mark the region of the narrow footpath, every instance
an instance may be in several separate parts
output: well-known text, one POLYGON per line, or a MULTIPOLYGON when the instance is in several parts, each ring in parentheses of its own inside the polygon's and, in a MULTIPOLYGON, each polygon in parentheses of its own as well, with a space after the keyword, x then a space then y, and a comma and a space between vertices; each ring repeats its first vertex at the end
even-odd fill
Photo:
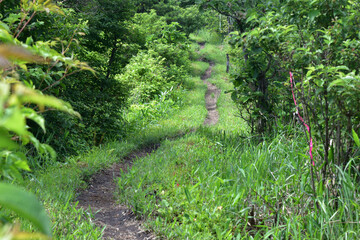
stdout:
POLYGON ((123 240, 127 239, 132 240, 147 240, 154 239, 154 237, 150 232, 142 230, 142 221, 137 219, 129 207, 117 203, 114 196, 117 191, 117 184, 115 180, 120 176, 121 171, 126 172, 130 169, 134 160, 144 157, 156 150, 160 145, 155 145, 133 153, 123 159, 121 162, 113 164, 110 168, 103 170, 92 176, 88 184, 88 188, 81 192, 77 199, 79 202, 78 207, 89 208, 94 213, 96 225, 101 228, 105 227, 103 239, 114 239, 123 240))
MULTIPOLYGON (((93 176, 88 183, 88 188, 80 192, 76 200, 79 202, 78 207, 91 210, 94 215, 96 225, 101 228, 105 227, 103 239, 125 240, 149 240, 156 238, 151 232, 143 230, 142 226, 143 222, 134 215, 129 207, 117 203, 114 196, 118 188, 115 179, 119 177, 122 171, 125 172, 131 168, 133 162, 138 158, 144 157, 156 150, 160 145, 155 145, 130 154, 118 163, 113 164, 110 168, 103 170, 93 176)), ((203 125, 214 125, 218 122, 219 116, 216 104, 221 91, 213 84, 207 81, 211 76, 212 70, 215 64, 210 62, 210 66, 201 78, 207 86, 207 91, 205 95, 206 107, 208 113, 203 125)), ((199 44, 202 49, 206 43, 199 44)))
POLYGON ((207 91, 205 95, 206 107, 206 108, 208 112, 206 119, 205 119, 203 124, 206 125, 214 125, 218 122, 219 118, 219 115, 217 109, 217 100, 220 95, 221 91, 220 89, 216 87, 217 86, 207 81, 207 79, 211 77, 211 75, 212 69, 215 64, 213 62, 209 62, 210 66, 209 67, 201 78, 203 81, 207 86, 207 91))

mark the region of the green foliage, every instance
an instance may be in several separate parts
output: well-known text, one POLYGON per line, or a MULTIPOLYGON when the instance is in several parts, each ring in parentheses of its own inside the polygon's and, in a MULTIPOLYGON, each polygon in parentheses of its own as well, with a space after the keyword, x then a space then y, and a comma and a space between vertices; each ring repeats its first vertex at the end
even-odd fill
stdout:
POLYGON ((158 57, 154 58, 151 51, 149 52, 140 52, 137 56, 133 57, 131 61, 125 68, 124 73, 118 76, 119 82, 127 86, 126 88, 129 92, 128 94, 130 103, 139 103, 148 102, 163 91, 170 86, 170 84, 167 77, 166 78, 165 70, 162 66, 164 59, 158 57))
MULTIPOLYGON (((42 138, 50 142, 62 156, 79 154, 82 150, 87 150, 93 145, 98 145, 110 140, 123 138, 127 131, 126 120, 123 116, 129 103, 143 103, 150 101, 164 91, 186 79, 189 68, 188 57, 188 48, 185 35, 180 30, 179 24, 175 23, 167 24, 164 17, 158 17, 155 11, 135 14, 132 1, 110 2, 90 1, 92 2, 68 2, 67 5, 76 8, 78 12, 66 10, 69 16, 65 22, 72 22, 72 27, 76 26, 76 33, 81 33, 78 38, 81 44, 77 48, 72 48, 82 60, 87 61, 96 71, 96 77, 86 72, 77 73, 65 79, 60 88, 54 92, 73 105, 82 116, 82 121, 64 116, 58 113, 48 112, 45 116, 50 124, 49 129, 56 128, 61 130, 50 136, 39 134, 42 138), (78 17, 87 21, 75 22, 78 17), (124 13, 119 15, 113 11, 124 13), (60 117, 65 121, 59 121, 60 117), (129 69, 135 70, 132 73, 129 69)), ((59 32, 66 34, 65 30, 59 32)))
POLYGON ((171 113, 181 107, 185 92, 180 89, 175 89, 171 88, 170 90, 163 92, 152 100, 148 102, 144 103, 139 103, 131 104, 128 109, 126 113, 127 120, 132 129, 144 129, 151 125, 158 123, 160 119, 167 117, 171 113))
MULTIPOLYGON (((72 118, 61 113, 49 111, 43 114, 47 122, 47 128, 51 134, 42 132, 41 128, 34 124, 30 123, 34 135, 53 146, 62 160, 65 156, 78 154, 82 151, 87 150, 93 145, 98 145, 110 140, 123 138, 127 131, 126 122, 123 116, 129 101, 134 100, 128 100, 131 84, 119 84, 118 77, 126 71, 125 67, 139 51, 153 50, 151 54, 154 59, 164 58, 161 69, 155 66, 161 73, 160 81, 157 86, 146 86, 146 81, 135 91, 137 95, 130 98, 137 99, 144 91, 143 101, 148 100, 175 85, 168 82, 179 84, 185 81, 189 68, 188 55, 188 44, 183 30, 190 33, 177 23, 175 18, 184 19, 193 19, 190 25, 199 24, 204 20, 196 20, 197 9, 190 3, 186 4, 187 10, 179 7, 179 2, 166 3, 127 1, 93 1, 66 1, 60 4, 61 8, 54 5, 46 6, 64 14, 47 14, 35 8, 34 4, 19 6, 10 2, 0 5, 4 10, 4 19, 10 26, 10 30, 15 32, 19 39, 29 45, 41 44, 55 50, 60 53, 49 66, 33 65, 26 71, 20 71, 22 81, 27 85, 39 89, 45 93, 54 95, 70 103, 82 116, 82 120, 72 118), (156 12, 150 8, 139 10, 145 6, 158 6, 158 10, 172 9, 172 13, 162 17, 157 16, 156 12), (82 61, 87 61, 96 72, 96 76, 89 72, 78 72, 79 68, 89 69, 82 61), (82 60, 75 62, 73 55, 82 60), (136 11, 144 13, 134 15, 136 11), (64 65, 66 59, 70 60, 64 65), (162 81, 167 84, 162 85, 162 81)), ((34 154, 32 166, 41 166, 47 164, 46 159, 40 159, 34 154)))
MULTIPOLYGON (((308 211, 304 209, 304 215, 290 220, 292 216, 286 217, 286 221, 274 224, 272 229, 262 226, 251 235, 255 238, 272 237, 277 239, 288 238, 316 238, 341 239, 354 232, 354 238, 359 230, 349 222, 358 218, 352 213, 358 208, 358 204, 353 205, 349 202, 359 202, 355 195, 358 191, 354 183, 358 177, 358 169, 353 166, 358 164, 357 134, 359 125, 358 53, 356 49, 360 38, 353 27, 359 26, 359 5, 351 1, 290 1, 202 1, 203 6, 211 7, 220 13, 233 19, 235 31, 229 34, 229 42, 232 46, 231 55, 233 84, 232 97, 238 106, 240 115, 246 120, 252 132, 264 135, 277 129, 282 128, 292 120, 298 120, 299 113, 310 127, 310 135, 305 136, 313 139, 315 166, 308 166, 307 175, 300 177, 309 188, 312 199, 308 199, 308 211), (295 77, 295 96, 298 106, 296 114, 292 117, 295 108, 289 81, 289 71, 293 72, 295 77), (331 220, 340 215, 346 219, 334 220, 345 224, 339 226, 331 220), (355 208, 350 211, 346 207, 342 208, 341 204, 355 208), (320 228, 324 229, 320 231, 314 230, 320 228)), ((264 197, 264 204, 270 203, 263 195, 256 191, 258 196, 264 197)), ((293 200, 288 207, 298 204, 300 200, 293 200)), ((294 198, 301 199, 302 197, 295 193, 294 198)), ((274 181, 283 177, 282 173, 279 178, 275 176, 274 181)), ((307 209, 302 204, 299 208, 307 209)), ((294 211, 289 210, 294 217, 294 211)), ((279 217, 286 215, 282 212, 279 217)), ((302 152, 300 146, 298 152, 302 152)))
POLYGON ((200 13, 198 6, 196 6, 195 1, 188 1, 168 0, 154 1, 148 0, 150 1, 141 1, 135 4, 138 6, 138 12, 141 13, 156 11, 158 15, 163 17, 164 20, 169 24, 176 22, 181 25, 181 31, 185 33, 187 37, 192 33, 200 29, 209 23, 209 19, 212 19, 213 15, 209 14, 200 13), (147 8, 144 7, 147 6, 147 8))
POLYGON ((147 42, 152 40, 153 39, 157 39, 161 37, 161 32, 164 26, 166 26, 166 19, 163 17, 159 17, 156 12, 156 11, 152 9, 149 13, 136 13, 132 19, 128 23, 131 32, 135 32, 138 39, 137 41, 143 48, 147 42))
POLYGON ((174 5, 171 6, 173 7, 172 11, 166 13, 166 17, 169 23, 170 22, 177 22, 181 25, 182 29, 183 32, 188 36, 192 33, 204 27, 209 22, 207 22, 210 17, 205 14, 201 14, 197 6, 193 5, 188 6, 184 8, 180 6, 174 5))
POLYGON ((119 179, 119 188, 123 201, 132 206, 134 212, 143 216, 149 216, 149 226, 160 236, 179 239, 231 239, 235 238, 244 239, 252 237, 256 239, 264 239, 264 236, 280 239, 291 236, 300 239, 307 238, 318 239, 322 237, 329 239, 343 239, 347 234, 356 237, 359 230, 357 224, 351 224, 358 221, 357 210, 360 206, 359 199, 354 193, 359 190, 347 171, 338 170, 342 189, 337 196, 327 195, 316 198, 322 208, 314 210, 311 203, 311 186, 307 183, 309 176, 309 169, 304 163, 306 159, 306 141, 299 141, 302 133, 296 133, 296 140, 290 140, 284 135, 280 135, 271 141, 257 144, 252 141, 205 130, 201 130, 178 140, 166 141, 154 154, 134 163, 133 168, 119 179), (350 222, 347 224, 338 224, 338 222, 350 222), (335 207, 337 201, 342 203, 335 207))
POLYGON ((189 54, 186 37, 183 33, 179 31, 179 24, 175 23, 167 24, 164 17, 157 16, 154 10, 147 13, 136 14, 129 24, 131 29, 139 34, 139 41, 143 47, 149 49, 146 51, 141 51, 135 56, 131 60, 124 70, 122 74, 116 77, 122 85, 124 85, 126 97, 129 103, 134 107, 134 104, 144 104, 151 101, 165 91, 184 81, 187 77, 187 72, 189 69, 189 54))
POLYGON ((204 43, 216 44, 220 44, 223 40, 223 38, 217 33, 213 31, 209 31, 208 29, 203 28, 198 31, 192 34, 190 37, 197 42, 204 43))
POLYGON ((27 192, 17 187, 10 184, 0 183, 0 205, 5 208, 13 211, 23 218, 27 219, 33 223, 40 231, 46 235, 51 236, 50 226, 48 217, 44 210, 42 206, 34 195, 27 192))
MULTIPOLYGON (((19 38, 37 12, 51 12, 63 14, 60 8, 49 1, 22 1, 18 9, 14 6, 14 11, 21 9, 22 15, 10 14, 0 24, 0 57, 1 61, 0 70, 1 77, 0 84, 0 180, 15 181, 22 182, 22 171, 30 171, 25 154, 26 149, 36 149, 39 155, 44 155, 55 160, 56 153, 49 145, 41 143, 33 133, 33 125, 45 132, 45 121, 40 113, 47 109, 60 110, 74 116, 81 117, 69 104, 53 96, 47 95, 36 89, 32 81, 23 76, 35 76, 43 70, 35 64, 50 64, 48 71, 57 65, 63 65, 66 70, 60 73, 60 79, 54 82, 59 82, 67 75, 68 71, 75 69, 86 69, 91 70, 86 64, 75 59, 64 55, 65 51, 59 53, 50 47, 55 46, 53 41, 44 42, 40 40, 35 41, 29 36, 23 43, 19 38)), ((27 220, 45 235, 22 233, 5 225, 1 224, 1 237, 13 238, 36 238, 47 239, 51 234, 49 221, 43 208, 34 195, 26 192, 12 185, 1 183, 0 190, 1 194, 0 203, 3 210, 12 210, 20 217, 27 220)), ((43 91, 55 85, 53 81, 43 91)), ((9 225, 13 219, 7 218, 9 225)))
MULTIPOLYGON (((204 96, 206 89, 197 78, 187 80, 192 88, 188 93, 187 98, 182 98, 183 92, 175 89, 170 92, 164 93, 148 104, 134 105, 136 109, 130 108, 130 112, 127 116, 135 126, 131 125, 133 131, 129 133, 126 139, 106 144, 93 148, 87 152, 81 154, 67 159, 64 163, 59 162, 55 163, 40 171, 39 170, 29 175, 24 184, 26 188, 36 193, 40 197, 49 213, 53 223, 53 236, 63 239, 100 239, 103 231, 94 225, 94 217, 91 212, 76 208, 74 203, 77 190, 84 187, 85 180, 101 169, 107 167, 123 158, 132 152, 147 146, 155 144, 167 138, 173 138, 177 136, 182 135, 201 125, 206 115, 206 110, 204 106, 204 96), (147 117, 146 119, 142 118, 141 112, 137 112, 138 106, 143 109, 147 117), (181 99, 182 103, 180 107, 177 105, 181 99)), ((22 223, 22 227, 29 230, 33 229, 30 225, 22 223)))
POLYGON ((27 122, 28 119, 35 123, 45 132, 44 120, 33 108, 29 107, 29 104, 37 105, 38 110, 43 111, 45 106, 61 110, 68 113, 79 116, 79 114, 72 109, 70 105, 54 97, 44 95, 37 91, 24 85, 19 81, 16 67, 19 66, 24 70, 28 69, 25 63, 44 62, 44 58, 33 55, 30 51, 45 55, 48 59, 55 58, 66 63, 70 66, 79 64, 68 59, 62 58, 61 55, 50 49, 48 45, 35 42, 33 47, 28 47, 29 50, 19 46, 19 42, 9 34, 7 25, 3 24, 0 32, 3 36, 2 40, 9 43, 0 45, 0 57, 2 60, 1 92, 0 105, 1 105, 0 112, 1 119, 0 123, 1 133, 1 159, 2 165, 0 171, 1 177, 22 179, 19 170, 30 170, 26 162, 25 154, 21 151, 17 150, 17 145, 12 141, 17 140, 24 145, 31 143, 37 150, 41 154, 48 154, 55 159, 55 152, 48 144, 41 144, 29 129, 27 122))
MULTIPOLYGON (((19 65, 23 67, 17 71, 22 82, 28 87, 38 89, 45 93, 59 96, 67 100, 63 93, 67 88, 67 82, 66 78, 77 73, 81 69, 85 69, 93 71, 88 65, 74 58, 73 51, 78 49, 78 39, 86 29, 86 21, 77 22, 74 11, 68 9, 64 9, 57 11, 67 16, 55 14, 47 14, 31 8, 24 3, 11 9, 4 9, 7 17, 3 20, 9 23, 9 31, 15 31, 11 35, 17 35, 19 40, 22 40, 30 51, 44 57, 44 61, 50 64, 43 65, 35 64, 25 66, 19 65), (16 20, 20 15, 20 19, 16 20)), ((33 121, 28 122, 32 132, 37 138, 53 145, 54 141, 49 141, 49 136, 54 135, 60 140, 61 133, 67 132, 61 128, 63 122, 57 118, 59 114, 47 109, 45 114, 41 115, 47 119, 48 134, 45 133, 42 128, 36 125, 33 121)), ((46 158, 40 157, 35 153, 33 147, 28 147, 28 151, 32 157, 31 166, 40 166, 47 162, 46 158)), ((67 122, 80 123, 79 119, 72 118, 64 114, 63 117, 67 122)), ((5 38, 6 34, 1 41, 13 41, 5 38)), ((62 150, 54 144, 56 150, 62 150)), ((62 156, 63 151, 59 151, 62 156)))
MULTIPOLYGON (((342 239, 359 237, 358 212, 360 204, 356 179, 360 176, 357 165, 358 155, 348 162, 345 167, 331 165, 332 176, 323 181, 316 181, 316 194, 314 194, 310 179, 312 171, 308 163, 307 144, 300 129, 293 129, 276 122, 281 129, 291 129, 277 135, 271 140, 265 140, 260 143, 254 138, 247 136, 240 137, 223 121, 229 121, 223 118, 219 124, 228 131, 219 131, 209 128, 202 128, 180 139, 166 141, 155 153, 134 163, 132 169, 118 178, 121 200, 132 206, 133 211, 143 217, 148 217, 147 225, 161 237, 180 239, 305 239, 342 239)), ((315 144, 314 159, 321 159, 323 145, 315 144)), ((356 145, 358 144, 358 137, 355 130, 350 130, 356 145)), ((321 166, 315 165, 314 172, 320 177, 321 166)), ((209 79, 214 83, 221 84, 218 79, 209 79)), ((196 70, 205 69, 205 65, 196 70)), ((339 87, 347 85, 339 83, 339 87)), ((222 115, 224 110, 218 109, 222 115)), ((214 69, 214 73, 220 70, 214 69)))
POLYGON ((233 47, 231 51, 233 67, 232 75, 234 86, 232 97, 239 107, 239 111, 243 119, 247 121, 253 133, 260 133, 271 132, 279 120, 285 123, 290 121, 294 107, 288 82, 290 70, 294 73, 296 84, 295 94, 306 121, 311 127, 313 136, 324 149, 323 159, 325 163, 323 171, 324 177, 327 169, 330 144, 336 153, 334 156, 336 164, 345 163, 351 158, 353 145, 350 136, 351 129, 359 125, 358 98, 358 73, 359 63, 356 51, 359 39, 353 27, 358 25, 358 5, 350 1, 288 1, 280 2, 256 1, 246 1, 240 4, 230 1, 217 1, 203 2, 203 6, 210 7, 233 19, 235 31, 229 34, 229 42, 233 47))

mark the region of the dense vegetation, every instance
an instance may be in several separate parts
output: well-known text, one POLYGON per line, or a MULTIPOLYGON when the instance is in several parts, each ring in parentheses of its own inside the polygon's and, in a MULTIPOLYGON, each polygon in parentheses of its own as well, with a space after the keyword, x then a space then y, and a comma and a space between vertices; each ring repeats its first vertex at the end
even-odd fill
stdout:
POLYGON ((0 237, 23 237, 13 223, 21 218, 23 230, 30 232, 26 237, 43 237, 53 234, 55 238, 100 239, 102 231, 91 223, 92 216, 73 204, 77 189, 84 186, 87 177, 139 148, 163 141, 157 152, 134 163, 133 169, 119 178, 119 200, 127 204, 140 217, 146 219, 148 228, 163 238, 176 239, 352 239, 359 238, 359 152, 360 145, 359 90, 360 3, 348 0, 334 1, 318 0, 286 1, 182 0, 141 1, 137 0, 74 0, 56 1, 0 0, 0 237), (200 127, 206 114, 203 97, 205 89, 199 78, 209 66, 208 62, 215 63, 210 81, 223 90, 219 100, 220 122, 214 127, 200 127), (52 230, 42 204, 50 214, 52 230), (204 49, 199 49, 197 42, 206 43, 204 49), (177 140, 163 140, 177 135, 177 140))

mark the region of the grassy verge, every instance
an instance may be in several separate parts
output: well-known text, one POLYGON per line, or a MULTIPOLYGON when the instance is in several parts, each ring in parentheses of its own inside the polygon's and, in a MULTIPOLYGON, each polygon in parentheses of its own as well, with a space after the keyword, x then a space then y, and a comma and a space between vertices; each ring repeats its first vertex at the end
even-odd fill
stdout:
POLYGON ((206 127, 183 138, 173 141, 167 141, 152 155, 137 161, 130 172, 119 179, 119 186, 122 200, 132 207, 134 212, 150 219, 149 226, 161 237, 172 239, 227 239, 238 238, 246 239, 253 235, 263 236, 263 227, 265 231, 267 221, 274 221, 275 213, 269 214, 273 209, 266 205, 268 200, 272 204, 281 200, 283 191, 296 179, 295 173, 300 171, 302 166, 302 156, 290 154, 298 147, 296 143, 283 138, 277 140, 269 144, 256 145, 247 140, 242 141, 215 133, 206 127), (272 171, 276 172, 276 177, 271 175, 272 171), (266 196, 267 200, 263 200, 261 196, 266 196), (252 213, 252 209, 256 209, 256 213, 252 213), (269 181, 276 182, 270 185, 269 181), (259 228, 255 225, 264 225, 259 228), (273 179, 282 176, 277 180, 273 179))
MULTIPOLYGON (((359 187, 353 177, 355 169, 349 164, 344 172, 334 166, 333 170, 339 178, 330 183, 316 182, 316 193, 314 197, 310 179, 310 169, 307 153, 307 144, 304 139, 303 133, 294 131, 279 134, 271 140, 259 143, 252 139, 238 137, 247 130, 234 115, 236 108, 229 101, 228 95, 222 94, 219 100, 220 121, 217 125, 210 127, 203 127, 179 139, 165 141, 159 149, 152 155, 135 162, 131 170, 118 179, 120 192, 119 199, 131 207, 136 214, 147 219, 147 224, 160 238, 175 239, 359 239, 360 231, 360 201, 358 195, 359 187), (329 188, 332 183, 337 187, 329 188), (335 193, 328 189, 336 189, 335 193)), ((199 52, 217 63, 210 81, 223 89, 231 88, 223 73, 223 62, 217 58, 219 46, 209 44, 199 52)), ((316 168, 314 174, 319 174, 321 170, 316 168)))

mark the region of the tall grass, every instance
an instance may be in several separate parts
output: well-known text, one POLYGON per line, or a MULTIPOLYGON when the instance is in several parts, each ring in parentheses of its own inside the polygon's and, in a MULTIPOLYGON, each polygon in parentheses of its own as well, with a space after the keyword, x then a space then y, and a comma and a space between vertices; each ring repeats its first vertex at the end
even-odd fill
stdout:
POLYGON ((313 196, 310 182, 308 160, 306 156, 306 143, 297 137, 289 139, 286 134, 281 134, 271 141, 257 144, 248 139, 242 139, 220 135, 204 128, 182 139, 167 142, 153 155, 137 161, 130 172, 118 180, 122 200, 131 206, 134 212, 152 220, 148 223, 159 235, 177 239, 356 239, 359 235, 359 202, 358 189, 349 171, 342 171, 337 168, 341 176, 338 180, 337 195, 327 191, 319 183, 317 187, 318 191, 316 197, 313 196))
MULTIPOLYGON (((147 219, 147 225, 161 237, 169 239, 358 239, 360 234, 359 209, 360 205, 359 194, 359 187, 355 180, 360 177, 353 160, 343 169, 333 164, 332 171, 335 177, 324 183, 317 181, 315 195, 311 186, 309 161, 307 156, 308 146, 303 137, 303 133, 285 126, 270 138, 261 142, 246 135, 246 129, 239 119, 235 117, 236 107, 230 100, 230 96, 222 92, 218 104, 220 119, 219 123, 212 127, 202 127, 197 131, 177 140, 167 141, 152 155, 135 162, 131 170, 118 179, 120 192, 119 199, 131 206, 135 213, 147 219)), ((221 46, 207 44, 200 54, 212 61, 216 62, 212 76, 209 80, 223 90, 230 90, 232 86, 224 72, 224 60, 221 46)), ((320 167, 316 168, 315 176, 320 172, 320 167)))

